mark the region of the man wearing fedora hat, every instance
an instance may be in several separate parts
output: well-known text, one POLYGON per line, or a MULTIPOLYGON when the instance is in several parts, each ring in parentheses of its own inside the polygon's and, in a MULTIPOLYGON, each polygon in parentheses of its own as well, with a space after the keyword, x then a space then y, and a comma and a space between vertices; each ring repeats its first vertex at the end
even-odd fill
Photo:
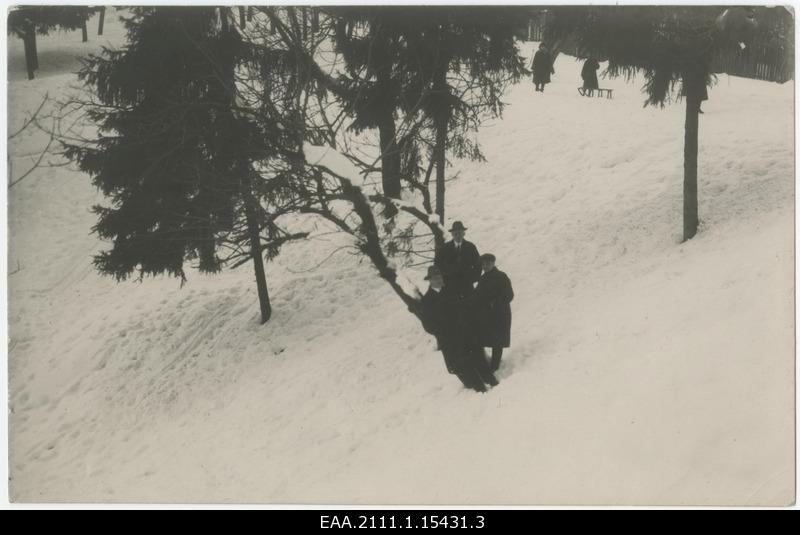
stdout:
POLYGON ((466 228, 461 221, 455 221, 449 229, 453 239, 440 248, 435 254, 434 265, 441 270, 446 285, 453 289, 461 300, 471 294, 475 283, 479 280, 481 273, 481 265, 479 253, 475 245, 464 239, 466 228))
POLYGON ((440 269, 435 266, 429 266, 425 280, 429 282, 429 289, 422 297, 422 322, 425 330, 436 337, 438 347, 443 353, 447 370, 451 374, 456 372, 457 364, 452 349, 453 345, 451 341, 455 335, 455 318, 452 312, 455 306, 456 298, 455 294, 444 286, 444 282, 440 269))
POLYGON ((483 272, 476 289, 470 301, 474 306, 479 326, 480 346, 492 348, 491 371, 498 371, 504 349, 510 346, 511 310, 510 304, 514 297, 511 281, 507 275, 495 267, 496 258, 493 254, 487 253, 480 256, 483 272))

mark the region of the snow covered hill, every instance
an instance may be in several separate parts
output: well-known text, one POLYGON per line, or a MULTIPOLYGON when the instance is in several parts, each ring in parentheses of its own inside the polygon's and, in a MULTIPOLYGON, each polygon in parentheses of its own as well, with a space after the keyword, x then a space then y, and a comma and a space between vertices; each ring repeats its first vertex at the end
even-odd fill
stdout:
MULTIPOLYGON (((456 162, 459 179, 449 184, 449 220, 462 219, 481 252, 493 252, 514 285, 512 343, 499 374, 501 385, 484 395, 464 390, 446 370, 434 343, 367 263, 337 249, 341 239, 324 235, 288 247, 266 268, 275 316, 261 327, 250 265, 212 277, 191 272, 186 286, 166 277, 118 284, 93 272, 91 255, 104 247, 91 233, 91 205, 102 200, 85 175, 64 167, 41 168, 8 191, 9 254, 10 496, 14 501, 527 504, 788 504, 794 495, 794 279, 793 86, 721 76, 701 116, 699 166, 701 231, 694 240, 680 244, 684 107, 644 108, 639 82, 601 79, 601 87, 614 87, 614 100, 579 97, 580 62, 561 55, 553 81, 542 95, 526 81, 510 89, 505 116, 480 132, 487 163, 456 162)), ((9 40, 9 132, 14 131, 45 95, 64 96, 74 81, 75 62, 43 61, 37 81, 25 81, 20 42, 9 40)), ((79 34, 60 34, 40 40, 40 55, 61 57, 98 49, 99 41, 81 44, 79 34)), ((47 139, 25 134, 8 144, 15 174, 47 139)), ((122 39, 119 23, 107 20, 108 39, 122 39)))

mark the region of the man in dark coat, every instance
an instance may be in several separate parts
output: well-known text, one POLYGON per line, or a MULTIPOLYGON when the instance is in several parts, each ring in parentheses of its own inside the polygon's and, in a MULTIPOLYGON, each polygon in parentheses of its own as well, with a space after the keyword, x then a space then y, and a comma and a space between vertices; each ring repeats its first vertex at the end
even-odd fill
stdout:
POLYGON ((483 273, 471 301, 476 310, 476 316, 479 320, 482 347, 492 347, 491 370, 496 371, 499 367, 502 356, 503 349, 510 346, 511 311, 510 304, 514 296, 510 280, 507 275, 495 267, 495 256, 491 254, 483 254, 481 258, 483 273))
POLYGON ((464 298, 471 294, 474 288, 474 284, 480 278, 481 270, 480 257, 476 245, 464 239, 466 228, 461 221, 455 221, 450 230, 453 239, 440 248, 435 254, 434 265, 440 269, 443 275, 445 284, 453 290, 459 298, 464 298))
POLYGON ((533 73, 533 82, 535 85, 535 90, 543 92, 545 84, 550 83, 550 75, 554 73, 553 60, 551 55, 547 48, 545 43, 540 43, 539 48, 535 54, 531 66, 533 73))
MULTIPOLYGON (((431 266, 425 279, 430 282, 430 287, 422 299, 421 304, 423 328, 436 337, 438 348, 442 352, 448 372, 457 376, 465 387, 481 392, 486 392, 485 382, 495 387, 497 381, 488 369, 488 366, 482 367, 475 357, 475 349, 483 351, 481 347, 467 337, 465 308, 456 294, 445 285, 441 271, 435 266, 431 266)), ((485 365, 485 359, 481 363, 485 365)))
POLYGON ((597 75, 597 71, 599 68, 599 62, 594 58, 587 59, 582 68, 581 74, 583 81, 583 89, 596 90, 600 87, 599 86, 597 75))
POLYGON ((447 371, 453 375, 458 367, 457 357, 454 353, 455 345, 453 341, 456 335, 457 325, 455 311, 457 307, 458 298, 450 288, 445 288, 442 274, 438 268, 433 266, 428 269, 428 273, 424 280, 429 280, 429 290, 422 296, 421 305, 422 313, 421 317, 424 329, 429 333, 435 336, 438 348, 442 351, 447 371))

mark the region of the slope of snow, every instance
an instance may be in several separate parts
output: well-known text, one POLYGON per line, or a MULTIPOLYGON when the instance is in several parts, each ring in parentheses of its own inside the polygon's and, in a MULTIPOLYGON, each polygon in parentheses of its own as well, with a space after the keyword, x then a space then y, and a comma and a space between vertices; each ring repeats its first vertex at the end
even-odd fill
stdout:
MULTIPOLYGON (((105 247, 89 232, 95 221, 89 206, 102 201, 85 175, 65 167, 40 169, 9 191, 9 271, 9 298, 10 494, 13 501, 529 504, 533 503, 788 504, 794 494, 793 393, 793 87, 722 76, 710 94, 700 126, 700 234, 681 245, 683 107, 643 108, 638 83, 601 79, 601 87, 615 87, 614 100, 579 97, 580 62, 561 56, 552 82, 541 95, 526 80, 508 91, 505 118, 488 123, 481 136, 487 163, 455 162, 459 178, 448 185, 448 220, 462 219, 481 252, 493 252, 514 285, 512 341, 499 374, 501 385, 483 396, 463 389, 446 371, 434 344, 367 262, 339 248, 348 241, 319 225, 314 239, 289 246, 266 268, 275 316, 262 327, 249 265, 211 277, 191 272, 186 286, 167 277, 118 283, 94 273, 90 256, 105 247)), ((19 76, 21 45, 9 42, 9 131, 39 104, 39 94, 64 95, 75 77, 61 70, 30 82, 19 76)), ((43 138, 28 135, 9 144, 12 163, 36 151, 43 138)), ((41 53, 62 49, 63 35, 40 40, 41 53)), ((109 16, 106 30, 119 38, 120 26, 109 16)))

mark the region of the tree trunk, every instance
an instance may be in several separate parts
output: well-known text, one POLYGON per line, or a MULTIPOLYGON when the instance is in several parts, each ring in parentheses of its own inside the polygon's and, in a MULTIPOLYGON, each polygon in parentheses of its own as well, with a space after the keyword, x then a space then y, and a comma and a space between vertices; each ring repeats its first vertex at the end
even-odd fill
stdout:
POLYGON ((36 71, 39 69, 38 54, 37 38, 36 34, 35 27, 31 32, 31 43, 33 54, 33 67, 36 71))
POLYGON ((34 79, 34 72, 36 69, 37 57, 36 59, 35 28, 32 26, 26 29, 23 39, 25 55, 26 67, 29 81, 30 80, 34 79))
POLYGON ((435 211, 438 216, 441 223, 444 224, 445 220, 445 174, 447 127, 447 121, 437 117, 436 124, 436 142, 435 146, 436 158, 436 209, 435 211))
POLYGON ((85 17, 84 19, 81 26, 82 36, 82 42, 88 42, 88 36, 87 21, 85 17))
POLYGON ((247 7, 247 15, 246 17, 248 22, 251 22, 253 17, 253 7, 251 6, 249 7, 247 7))
POLYGON ((395 269, 391 267, 381 248, 378 227, 367 199, 360 189, 347 180, 340 179, 343 194, 351 203, 355 212, 361 221, 361 227, 365 238, 361 245, 361 249, 370 260, 378 272, 380 277, 384 279, 407 306, 410 312, 421 319, 421 313, 418 302, 406 293, 397 281, 397 275, 395 269))
POLYGON ((699 220, 698 211, 697 177, 699 114, 701 87, 705 82, 704 76, 694 73, 685 73, 683 83, 686 102, 684 160, 683 236, 684 241, 691 239, 696 234, 699 220))
POLYGON ((392 110, 384 110, 379 123, 379 131, 381 151, 382 181, 384 195, 388 197, 399 199, 401 198, 401 185, 400 174, 401 160, 396 141, 396 129, 392 110))
POLYGON ((311 25, 311 30, 313 35, 317 35, 319 28, 319 11, 317 8, 313 8, 312 12, 311 25))
POLYGON ((449 114, 447 98, 448 90, 446 77, 449 61, 443 57, 434 76, 433 92, 438 103, 436 115, 434 121, 436 136, 434 151, 436 164, 436 213, 440 219, 441 223, 445 223, 445 173, 447 133, 449 114))
POLYGON ((244 6, 239 6, 238 11, 239 11, 240 27, 245 29, 246 25, 246 10, 244 6))
POLYGON ((244 183, 244 190, 246 219, 250 245, 250 250, 254 268, 261 315, 261 324, 267 323, 271 316, 271 307, 266 279, 263 257, 261 253, 261 245, 258 221, 258 203, 252 193, 252 186, 249 177, 244 183))
POLYGON ((101 7, 99 11, 98 33, 98 37, 103 35, 104 21, 106 7, 101 7))

